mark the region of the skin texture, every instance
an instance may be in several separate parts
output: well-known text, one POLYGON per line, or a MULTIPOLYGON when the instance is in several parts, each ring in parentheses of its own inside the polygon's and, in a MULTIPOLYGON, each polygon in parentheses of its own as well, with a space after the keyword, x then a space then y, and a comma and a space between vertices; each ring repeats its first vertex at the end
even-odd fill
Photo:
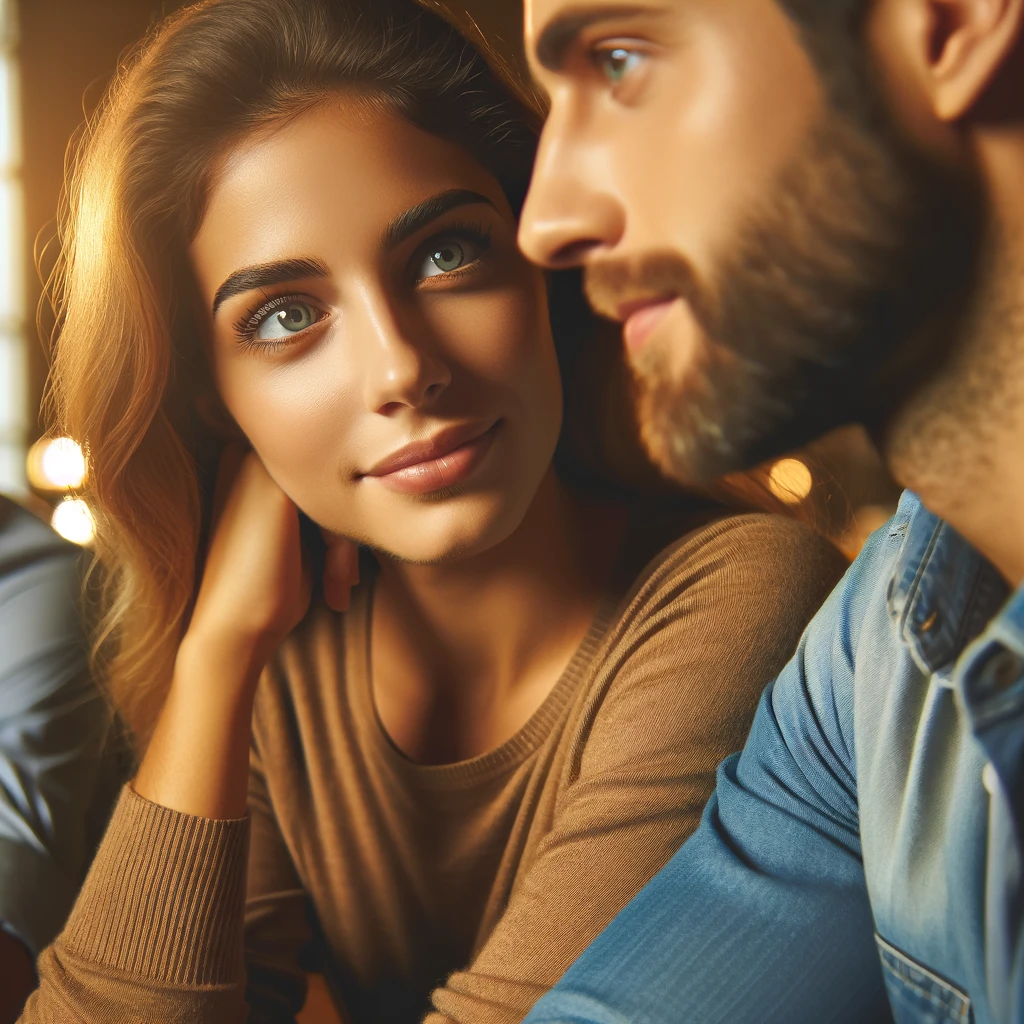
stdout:
POLYGON ((1024 438, 1024 362, 1020 348, 1024 146, 1020 0, 876 0, 864 27, 872 78, 862 82, 848 33, 807 48, 798 28, 775 0, 692 0, 676 3, 527 1, 526 34, 531 67, 552 102, 533 184, 520 225, 520 245, 533 260, 548 266, 584 265, 592 298, 602 311, 626 322, 625 337, 640 381, 645 440, 664 467, 682 480, 701 479, 773 456, 843 422, 860 419, 874 433, 895 476, 962 532, 1015 584, 1024 578, 1024 472, 1017 454, 1024 438))
POLYGON ((306 255, 324 261, 331 273, 320 280, 307 277, 235 296, 222 303, 212 321, 210 348, 216 384, 223 402, 276 481, 320 525, 416 562, 432 562, 480 550, 506 538, 521 520, 550 462, 560 425, 560 387, 541 276, 515 253, 515 222, 497 182, 462 151, 385 114, 332 103, 235 149, 222 162, 192 254, 203 305, 209 309, 220 284, 242 267, 306 255), (503 421, 486 463, 461 494, 447 501, 397 495, 363 474, 393 452, 453 424, 489 425, 503 421), (325 316, 279 349, 256 349, 240 343, 233 324, 251 316, 267 299, 299 294, 325 316), (451 188, 453 181, 490 199, 455 209, 388 252, 381 245, 382 226, 420 202, 451 188), (491 248, 459 270, 416 281, 428 257, 424 245, 451 226, 467 222, 491 234, 491 248))
MULTIPOLYGON (((542 703, 591 623, 623 523, 619 512, 582 506, 561 487, 550 465, 561 422, 561 391, 542 277, 515 249, 515 221, 495 180, 460 150, 354 99, 337 98, 264 133, 239 141, 214 170, 206 211, 191 252, 218 399, 253 448, 229 448, 220 471, 220 507, 194 613, 178 654, 171 691, 134 785, 140 795, 182 812, 222 818, 245 814, 250 722, 255 685, 268 656, 306 612, 311 590, 300 543, 298 507, 331 536, 355 538, 377 550, 380 571, 374 597, 373 686, 381 720, 394 742, 416 761, 443 762, 476 756, 511 737, 542 703), (398 492, 368 472, 410 443, 469 425, 474 438, 497 422, 493 438, 459 484, 423 495, 398 492), (424 201, 459 190, 485 197, 433 218, 395 244, 388 227, 424 201), (226 293, 225 283, 243 270, 284 260, 308 261, 286 280, 226 293), (255 329, 284 339, 269 348, 243 330, 266 302, 286 298, 255 329), (455 235, 466 222, 490 236, 489 247, 455 235), (303 329, 289 333, 275 318, 282 311, 303 329), (453 244, 462 246, 463 264, 451 258, 453 244)), ((338 577, 351 571, 350 546, 333 545, 338 577)))

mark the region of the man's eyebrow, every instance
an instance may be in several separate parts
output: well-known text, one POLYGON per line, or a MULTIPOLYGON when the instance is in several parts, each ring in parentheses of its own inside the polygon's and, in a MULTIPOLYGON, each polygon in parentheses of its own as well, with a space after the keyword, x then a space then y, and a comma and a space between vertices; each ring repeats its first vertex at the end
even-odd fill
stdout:
POLYGON ((537 62, 545 69, 556 72, 560 70, 564 62, 566 54, 582 31, 594 24, 606 20, 645 16, 663 12, 654 7, 635 4, 612 5, 594 4, 572 7, 552 19, 544 28, 538 37, 535 48, 537 62))
POLYGON ((329 268, 320 260, 313 258, 292 258, 246 267, 230 275, 217 290, 213 302, 213 314, 215 315, 220 305, 228 299, 236 295, 288 281, 312 278, 325 278, 329 276, 329 268))
POLYGON ((458 207, 482 203, 496 208, 492 200, 482 194, 470 190, 460 189, 450 189, 427 199, 397 216, 385 229, 382 235, 382 246, 389 251, 444 214, 458 207))

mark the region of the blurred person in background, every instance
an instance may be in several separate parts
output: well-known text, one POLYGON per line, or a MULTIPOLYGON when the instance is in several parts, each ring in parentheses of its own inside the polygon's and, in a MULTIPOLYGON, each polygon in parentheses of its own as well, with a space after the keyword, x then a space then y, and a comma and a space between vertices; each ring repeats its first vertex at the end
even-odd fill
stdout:
MULTIPOLYGON (((142 767, 123 795, 69 925, 39 960, 40 986, 25 1008, 24 1021, 292 1021, 305 1000, 304 965, 322 969, 342 1016, 356 1022, 517 1021, 695 828, 720 758, 743 742, 761 688, 779 670, 845 563, 827 542, 790 518, 729 512, 694 492, 645 499, 625 475, 590 476, 574 440, 573 398, 598 398, 596 338, 577 274, 545 276, 516 249, 517 218, 532 167, 540 116, 447 21, 409 0, 217 0, 171 17, 125 68, 91 129, 72 189, 51 389, 63 431, 89 445, 107 683, 136 740, 142 767), (215 500, 212 468, 229 438, 245 446, 228 451, 215 500)), ((631 428, 599 404, 608 444, 594 444, 609 471, 631 428)), ((640 456, 629 445, 619 468, 635 471, 640 456)))
POLYGON ((1016 1024, 1024 1019, 1024 82, 1024 1, 1014 0, 528 0, 526 26, 531 63, 552 104, 519 234, 526 253, 548 268, 583 267, 595 307, 620 321, 638 379, 645 438, 661 465, 678 480, 698 483, 778 455, 843 422, 864 423, 905 492, 895 517, 874 535, 806 633, 796 656, 765 694, 743 753, 725 761, 699 831, 530 1014, 529 1022, 801 1022, 882 1020, 1016 1024))
POLYGON ((34 959, 62 928, 117 794, 111 713, 92 681, 82 617, 82 552, 22 507, 0 495, 0 1022, 14 1021, 35 982, 34 959))

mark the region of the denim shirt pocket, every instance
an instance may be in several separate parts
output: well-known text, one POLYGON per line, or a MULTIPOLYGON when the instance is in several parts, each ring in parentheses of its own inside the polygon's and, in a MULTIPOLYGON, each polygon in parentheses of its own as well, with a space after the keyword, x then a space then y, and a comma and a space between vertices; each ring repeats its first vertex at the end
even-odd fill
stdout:
POLYGON ((888 996, 896 1024, 971 1024, 973 1018, 969 996, 954 985, 920 964, 876 934, 876 943, 878 947, 888 996))

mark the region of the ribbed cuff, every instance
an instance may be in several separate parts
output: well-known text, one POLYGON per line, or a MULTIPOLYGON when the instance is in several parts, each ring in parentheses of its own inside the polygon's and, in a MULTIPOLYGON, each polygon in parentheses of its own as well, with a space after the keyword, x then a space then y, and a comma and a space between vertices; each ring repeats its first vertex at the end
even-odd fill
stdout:
POLYGON ((215 820, 183 814, 141 798, 128 784, 123 789, 100 848, 59 943, 88 961, 154 980, 187 986, 228 984, 244 979, 243 935, 248 819, 215 820))

